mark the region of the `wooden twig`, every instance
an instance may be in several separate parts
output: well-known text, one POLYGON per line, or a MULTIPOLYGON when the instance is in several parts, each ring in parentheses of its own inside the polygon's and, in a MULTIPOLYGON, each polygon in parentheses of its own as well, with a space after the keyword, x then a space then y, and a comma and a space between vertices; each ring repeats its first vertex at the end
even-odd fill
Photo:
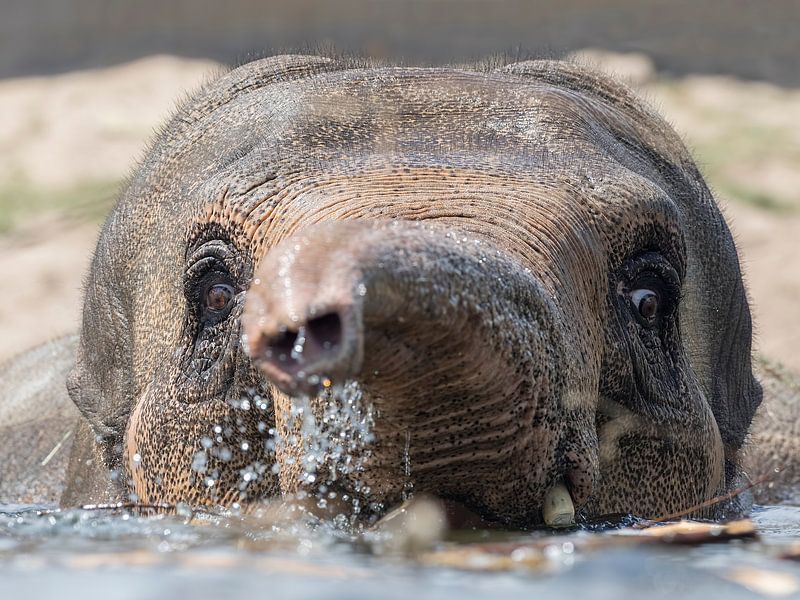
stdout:
MULTIPOLYGON (((120 503, 96 504, 88 504, 77 507, 78 510, 94 511, 111 510, 160 510, 177 512, 177 505, 165 504, 147 504, 132 502, 118 502, 120 503)), ((51 515, 63 512, 63 509, 46 509, 36 511, 37 516, 51 515)), ((199 512, 195 509, 192 509, 192 512, 199 512)))

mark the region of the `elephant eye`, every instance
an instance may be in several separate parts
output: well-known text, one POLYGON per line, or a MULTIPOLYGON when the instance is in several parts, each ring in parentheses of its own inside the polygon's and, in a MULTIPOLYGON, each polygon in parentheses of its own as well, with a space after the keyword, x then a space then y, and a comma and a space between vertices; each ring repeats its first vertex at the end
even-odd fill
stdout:
POLYGON ((205 328, 212 328, 226 321, 242 303, 244 294, 247 266, 234 246, 224 240, 212 239, 193 250, 187 259, 186 271, 184 277, 183 287, 189 313, 194 318, 190 321, 199 325, 198 332, 205 328))
POLYGON ((649 289, 641 288, 630 291, 630 300, 633 308, 643 320, 649 323, 654 322, 658 315, 659 309, 659 295, 654 291, 649 289))
POLYGON ((205 298, 205 305, 207 309, 217 312, 225 311, 230 305, 235 295, 235 291, 233 287, 226 284, 219 283, 212 286, 207 290, 205 298))
POLYGON ((238 290, 224 274, 216 273, 206 277, 206 283, 198 286, 196 301, 198 306, 200 321, 206 326, 212 326, 227 319, 236 303, 238 290))
POLYGON ((650 329, 661 329, 671 324, 681 298, 681 281, 676 271, 670 263, 659 254, 654 252, 646 252, 628 260, 619 272, 616 289, 621 301, 618 308, 628 311, 641 326, 650 329))

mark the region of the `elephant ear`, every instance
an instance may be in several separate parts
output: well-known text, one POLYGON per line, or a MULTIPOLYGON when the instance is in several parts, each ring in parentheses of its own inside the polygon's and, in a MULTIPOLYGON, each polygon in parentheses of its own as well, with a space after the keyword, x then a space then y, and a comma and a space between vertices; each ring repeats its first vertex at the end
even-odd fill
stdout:
POLYGON ((713 206, 713 220, 695 210, 687 218, 695 218, 698 225, 686 235, 690 262, 682 299, 681 322, 683 337, 694 369, 697 374, 715 417, 724 444, 730 455, 743 446, 755 413, 762 401, 762 389, 753 372, 752 357, 752 326, 750 310, 733 239, 725 222, 718 210, 713 206))
POLYGON ((113 256, 108 250, 109 225, 107 224, 94 257, 86 287, 82 318, 82 327, 74 367, 67 380, 67 389, 73 402, 91 426, 97 437, 109 442, 120 440, 124 433, 125 424, 133 405, 133 378, 131 332, 123 303, 116 294, 118 290, 111 280, 113 256))
POLYGON ((671 196, 682 217, 687 266, 680 316, 681 333, 693 368, 713 413, 729 457, 733 459, 746 440, 753 417, 762 400, 762 389, 754 375, 751 362, 752 342, 752 324, 747 296, 732 235, 712 195, 684 144, 672 127, 628 88, 609 77, 578 65, 560 61, 539 60, 515 63, 500 67, 498 71, 578 94, 585 99, 584 108, 589 111, 592 104, 602 108, 602 123, 624 148, 628 159, 671 196))

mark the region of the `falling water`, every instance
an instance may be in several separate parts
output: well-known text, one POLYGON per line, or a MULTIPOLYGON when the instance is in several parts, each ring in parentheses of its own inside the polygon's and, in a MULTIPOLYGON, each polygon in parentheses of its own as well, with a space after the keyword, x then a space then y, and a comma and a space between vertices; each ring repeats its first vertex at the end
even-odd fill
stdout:
POLYGON ((403 462, 404 478, 402 496, 403 501, 408 500, 413 494, 413 482, 411 478, 411 459, 410 452, 411 432, 408 428, 405 433, 404 449, 403 454, 403 462))
POLYGON ((288 431, 296 432, 280 442, 290 445, 294 456, 300 456, 302 470, 300 476, 302 489, 297 498, 303 499, 312 494, 317 508, 324 510, 335 500, 337 506, 347 506, 350 514, 340 513, 333 518, 336 525, 351 526, 355 525, 362 508, 362 501, 369 497, 370 489, 359 480, 358 474, 362 472, 370 454, 369 446, 373 439, 372 429, 374 422, 372 406, 364 406, 362 390, 356 382, 347 382, 342 386, 326 387, 316 398, 302 397, 294 398, 286 417, 288 431), (352 493, 343 492, 336 482, 346 478, 352 493))

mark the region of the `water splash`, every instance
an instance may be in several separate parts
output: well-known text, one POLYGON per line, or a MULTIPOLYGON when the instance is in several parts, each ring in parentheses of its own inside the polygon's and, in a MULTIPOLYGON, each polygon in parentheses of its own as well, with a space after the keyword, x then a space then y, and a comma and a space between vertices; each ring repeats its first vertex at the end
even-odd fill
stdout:
MULTIPOLYGON (((316 398, 302 397, 294 398, 286 416, 287 430, 292 432, 282 443, 287 444, 290 456, 299 457, 301 491, 296 495, 299 500, 312 500, 313 507, 325 511, 347 507, 334 515, 333 524, 340 527, 351 527, 355 525, 363 508, 363 502, 370 496, 370 490, 358 477, 370 456, 370 445, 374 438, 372 432, 374 417, 372 406, 363 402, 363 393, 357 382, 351 382, 325 389, 316 398), (345 479, 347 485, 337 485, 345 479)), ((314 516, 315 511, 311 509, 309 513, 314 516)))
POLYGON ((204 487, 210 497, 220 499, 219 493, 228 493, 230 487, 219 489, 223 479, 229 481, 230 469, 238 469, 238 484, 239 498, 232 508, 237 511, 243 503, 259 499, 250 491, 254 484, 272 475, 271 470, 274 464, 275 446, 272 437, 276 431, 268 425, 272 420, 270 413, 271 403, 268 397, 263 396, 254 389, 248 389, 241 398, 228 400, 231 410, 222 421, 211 425, 206 433, 198 439, 198 448, 191 457, 189 467, 191 471, 190 480, 204 487), (253 459, 247 462, 249 455, 253 459))
POLYGON ((410 454, 411 432, 408 428, 405 433, 404 449, 403 454, 403 462, 404 478, 402 496, 403 501, 410 499, 413 494, 414 485, 411 476, 411 458, 410 454))

